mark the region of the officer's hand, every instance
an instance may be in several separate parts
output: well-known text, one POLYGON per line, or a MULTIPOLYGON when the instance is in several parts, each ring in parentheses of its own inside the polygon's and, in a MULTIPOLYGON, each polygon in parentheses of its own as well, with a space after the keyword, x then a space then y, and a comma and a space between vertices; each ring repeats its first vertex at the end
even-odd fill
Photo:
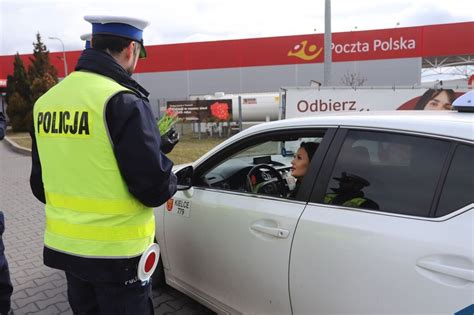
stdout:
POLYGON ((163 153, 167 154, 171 152, 174 147, 179 141, 179 133, 172 127, 167 133, 161 136, 161 146, 160 148, 163 153))

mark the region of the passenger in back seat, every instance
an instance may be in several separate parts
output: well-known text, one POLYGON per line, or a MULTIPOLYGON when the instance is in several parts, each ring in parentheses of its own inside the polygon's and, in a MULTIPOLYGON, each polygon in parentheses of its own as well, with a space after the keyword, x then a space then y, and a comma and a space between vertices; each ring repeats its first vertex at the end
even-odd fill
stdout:
POLYGON ((378 210, 379 208, 378 204, 372 200, 364 196, 363 188, 369 186, 370 184, 367 180, 361 177, 354 174, 343 172, 340 178, 336 177, 333 178, 339 182, 339 187, 330 189, 334 192, 332 193, 327 193, 324 198, 324 204, 340 205, 350 207, 362 208, 367 209, 378 210))

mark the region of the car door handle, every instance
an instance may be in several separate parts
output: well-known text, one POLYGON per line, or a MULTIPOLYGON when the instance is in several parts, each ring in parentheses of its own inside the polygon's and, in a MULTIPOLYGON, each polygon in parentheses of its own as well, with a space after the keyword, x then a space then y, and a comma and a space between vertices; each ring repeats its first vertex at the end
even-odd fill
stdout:
POLYGON ((266 226, 261 224, 253 224, 250 228, 254 230, 263 233, 268 234, 275 237, 285 239, 289 236, 289 230, 280 228, 266 226))
POLYGON ((437 262, 431 261, 424 261, 422 260, 417 262, 417 266, 428 270, 433 271, 451 276, 459 278, 467 281, 474 282, 474 269, 469 269, 451 266, 437 262))

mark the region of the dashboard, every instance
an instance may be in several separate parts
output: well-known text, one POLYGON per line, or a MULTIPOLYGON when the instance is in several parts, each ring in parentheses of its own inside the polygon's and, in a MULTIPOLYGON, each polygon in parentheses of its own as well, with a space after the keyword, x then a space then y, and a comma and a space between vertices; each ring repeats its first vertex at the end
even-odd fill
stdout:
POLYGON ((291 174, 291 156, 286 157, 279 155, 264 155, 266 156, 252 157, 236 157, 225 161, 207 173, 202 176, 201 180, 205 186, 240 191, 249 191, 247 183, 247 176, 251 169, 258 165, 266 165, 270 166, 279 172, 282 178, 286 179, 291 174))

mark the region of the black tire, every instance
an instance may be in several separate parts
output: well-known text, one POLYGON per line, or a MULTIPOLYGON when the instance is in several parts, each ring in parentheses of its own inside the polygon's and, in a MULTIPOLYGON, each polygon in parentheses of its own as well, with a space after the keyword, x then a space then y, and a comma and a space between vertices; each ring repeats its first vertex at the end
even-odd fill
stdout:
POLYGON ((155 288, 161 288, 165 286, 166 284, 165 275, 162 261, 161 256, 155 270, 151 277, 152 281, 152 287, 155 288))

